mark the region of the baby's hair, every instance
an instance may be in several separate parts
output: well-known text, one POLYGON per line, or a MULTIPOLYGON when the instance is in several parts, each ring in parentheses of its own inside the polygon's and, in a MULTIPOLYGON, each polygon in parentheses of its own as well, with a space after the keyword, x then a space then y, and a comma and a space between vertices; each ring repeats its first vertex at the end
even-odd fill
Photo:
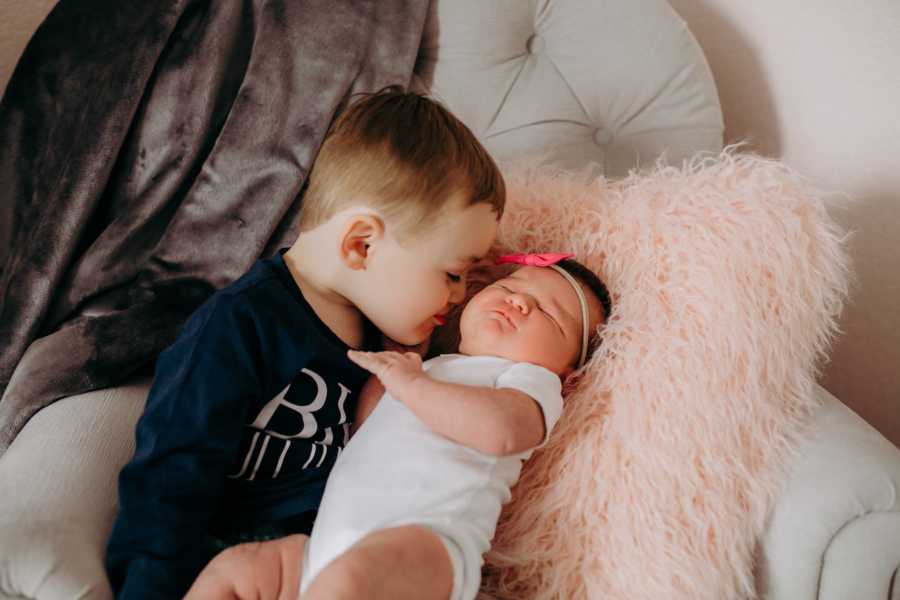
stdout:
MULTIPOLYGON (((607 322, 611 313, 611 301, 609 292, 606 286, 600 278, 592 271, 574 259, 565 259, 556 264, 586 286, 597 297, 603 309, 603 323, 607 322)), ((595 332, 591 332, 591 338, 589 342, 588 358, 599 345, 601 341, 601 337, 595 332)))
POLYGON ((389 86, 375 93, 360 95, 335 121, 320 150, 309 176, 309 185, 301 204, 299 223, 301 232, 314 228, 344 208, 359 202, 374 209, 395 225, 401 238, 426 232, 446 210, 465 208, 473 204, 488 203, 499 220, 503 212, 506 193, 504 181, 494 161, 467 126, 436 101, 418 93, 405 91, 400 86, 389 86))

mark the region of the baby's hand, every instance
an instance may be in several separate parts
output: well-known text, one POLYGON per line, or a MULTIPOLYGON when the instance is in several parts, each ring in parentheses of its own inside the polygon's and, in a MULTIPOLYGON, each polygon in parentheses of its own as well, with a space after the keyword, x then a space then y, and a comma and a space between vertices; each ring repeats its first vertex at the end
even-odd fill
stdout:
POLYGON ((211 598, 237 600, 296 600, 300 582, 305 546, 309 538, 301 533, 270 541, 245 543, 230 547, 219 554, 204 568, 183 600, 206 600, 211 598))
POLYGON ((391 351, 379 352, 365 352, 350 350, 347 355, 351 360, 376 376, 382 383, 387 391, 400 400, 413 386, 416 382, 425 376, 422 366, 422 357, 413 352, 400 353, 391 351))

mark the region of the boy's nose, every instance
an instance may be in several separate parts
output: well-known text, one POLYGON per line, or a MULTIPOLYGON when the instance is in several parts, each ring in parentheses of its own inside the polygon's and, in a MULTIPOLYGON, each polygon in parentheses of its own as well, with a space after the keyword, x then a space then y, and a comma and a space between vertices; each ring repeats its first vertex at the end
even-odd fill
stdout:
POLYGON ((465 299, 466 291, 466 282, 464 277, 458 282, 456 282, 451 285, 449 298, 448 302, 451 304, 459 304, 465 299))

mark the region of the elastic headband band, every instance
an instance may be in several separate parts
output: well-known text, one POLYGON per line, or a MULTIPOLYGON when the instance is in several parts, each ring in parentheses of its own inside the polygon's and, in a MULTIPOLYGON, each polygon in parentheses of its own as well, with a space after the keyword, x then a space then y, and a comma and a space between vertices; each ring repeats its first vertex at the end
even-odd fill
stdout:
POLYGON ((587 355, 589 334, 589 319, 587 301, 582 289, 576 279, 568 272, 563 268, 555 264, 550 264, 549 266, 561 274, 573 287, 578 297, 580 303, 582 320, 582 336, 580 356, 577 368, 581 368, 585 363, 587 355))

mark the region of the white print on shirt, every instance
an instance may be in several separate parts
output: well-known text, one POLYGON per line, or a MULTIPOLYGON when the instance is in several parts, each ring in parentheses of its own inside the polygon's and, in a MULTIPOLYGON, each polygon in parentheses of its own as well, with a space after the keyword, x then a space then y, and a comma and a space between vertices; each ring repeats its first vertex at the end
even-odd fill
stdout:
MULTIPOLYGON (((309 377, 316 385, 316 395, 309 404, 298 404, 285 399, 294 382, 289 384, 262 408, 249 427, 256 430, 243 460, 240 471, 227 477, 237 479, 245 477, 252 461, 254 467, 247 480, 251 481, 255 479, 270 443, 281 439, 283 445, 277 462, 272 471, 272 479, 277 478, 294 439, 310 439, 321 430, 314 414, 325 406, 328 394, 327 384, 320 375, 304 367, 301 372, 309 377), (289 433, 266 429, 279 407, 293 411, 299 418, 301 427, 297 433, 289 433), (257 444, 261 441, 257 454, 257 444), (256 453, 256 461, 252 460, 256 453)), ((321 429, 324 438, 320 441, 309 444, 310 452, 301 469, 316 468, 321 466, 334 440, 333 427, 325 427, 321 429)), ((349 427, 345 406, 350 390, 338 381, 340 392, 337 404, 339 415, 338 424, 342 425, 343 439, 345 445, 349 439, 349 427)), ((338 454, 341 448, 337 447, 338 454)))

